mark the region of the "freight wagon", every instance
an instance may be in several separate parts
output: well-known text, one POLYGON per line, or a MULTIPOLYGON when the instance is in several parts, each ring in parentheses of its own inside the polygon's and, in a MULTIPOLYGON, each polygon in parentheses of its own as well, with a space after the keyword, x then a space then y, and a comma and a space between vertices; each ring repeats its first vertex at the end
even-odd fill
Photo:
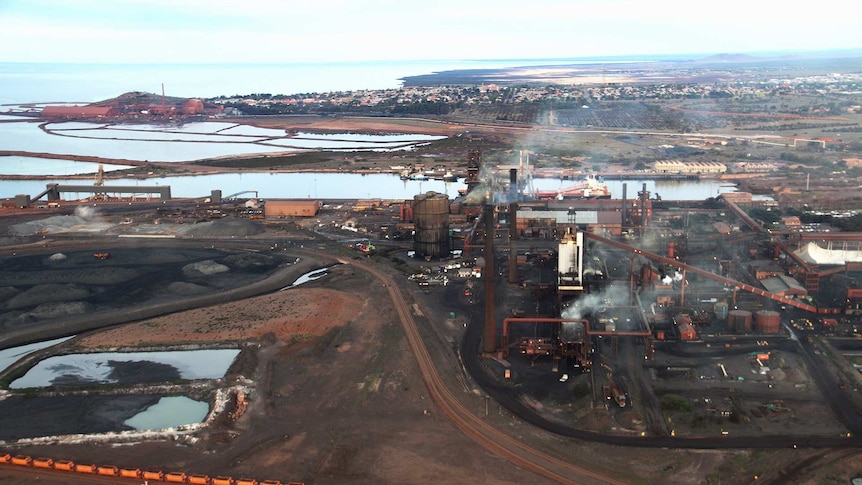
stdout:
POLYGON ((221 476, 211 478, 206 475, 188 475, 183 472, 166 472, 155 470, 142 471, 136 468, 120 468, 109 465, 77 464, 68 460, 54 460, 50 458, 34 458, 24 455, 12 455, 8 453, 0 454, 0 465, 13 465, 27 467, 68 471, 73 473, 92 474, 157 481, 198 485, 305 485, 300 482, 282 482, 275 480, 258 481, 254 479, 246 478, 235 479, 231 477, 221 476))

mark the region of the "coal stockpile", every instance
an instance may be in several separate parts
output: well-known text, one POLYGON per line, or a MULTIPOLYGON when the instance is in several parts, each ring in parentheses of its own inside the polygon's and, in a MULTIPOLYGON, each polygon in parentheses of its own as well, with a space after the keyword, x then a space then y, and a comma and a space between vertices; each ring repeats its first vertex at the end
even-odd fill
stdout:
POLYGON ((158 402, 162 396, 154 395, 99 396, 84 396, 36 397, 22 397, 8 398, 0 401, 0 440, 11 440, 47 436, 112 432, 132 430, 123 422, 158 402))

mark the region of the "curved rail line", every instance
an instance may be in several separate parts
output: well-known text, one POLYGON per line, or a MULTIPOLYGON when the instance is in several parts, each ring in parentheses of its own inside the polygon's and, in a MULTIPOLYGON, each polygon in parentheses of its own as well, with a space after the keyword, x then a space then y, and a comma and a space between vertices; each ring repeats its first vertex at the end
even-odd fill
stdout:
POLYGON ((577 466, 533 448, 499 430, 470 411, 453 395, 443 382, 421 337, 418 326, 405 299, 395 283, 393 278, 377 269, 359 262, 342 258, 338 258, 341 263, 353 265, 371 274, 381 281, 385 283, 398 315, 410 346, 418 362, 422 376, 432 398, 440 409, 463 433, 488 450, 519 466, 559 483, 572 484, 582 483, 570 477, 600 481, 604 483, 621 485, 625 483, 599 473, 577 466))
POLYGON ((434 362, 423 340, 410 308, 401 291, 392 277, 378 269, 358 261, 312 250, 305 249, 295 251, 336 260, 344 264, 351 265, 369 273, 385 284, 407 338, 410 347, 416 358, 424 381, 434 402, 456 427, 482 447, 518 466, 554 481, 565 484, 578 484, 599 482, 614 485, 625 485, 626 483, 587 469, 580 467, 531 447, 491 425, 473 413, 453 395, 444 383, 438 373, 434 362))

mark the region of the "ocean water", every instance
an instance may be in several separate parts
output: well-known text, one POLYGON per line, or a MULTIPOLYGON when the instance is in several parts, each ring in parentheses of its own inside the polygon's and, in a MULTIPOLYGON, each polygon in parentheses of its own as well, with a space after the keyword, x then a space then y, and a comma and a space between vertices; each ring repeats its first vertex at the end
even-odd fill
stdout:
POLYGON ((545 65, 597 63, 620 63, 620 59, 505 59, 501 60, 462 60, 370 61, 363 62, 263 64, 259 63, 191 64, 128 64, 18 63, 0 62, 0 104, 67 102, 89 103, 111 98, 130 91, 161 93, 163 83, 168 96, 207 98, 255 93, 286 94, 399 88, 403 77, 459 69, 483 69, 545 65))

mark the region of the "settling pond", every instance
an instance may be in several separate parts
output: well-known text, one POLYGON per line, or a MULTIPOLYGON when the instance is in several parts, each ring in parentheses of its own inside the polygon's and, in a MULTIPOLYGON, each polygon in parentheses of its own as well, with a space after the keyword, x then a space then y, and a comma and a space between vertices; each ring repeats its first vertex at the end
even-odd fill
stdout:
MULTIPOLYGON (((0 439, 7 440, 57 435, 104 433, 128 430, 157 430, 202 422, 209 411, 209 404, 182 396, 165 396, 157 394, 138 395, 81 395, 46 397, 11 397, 0 401, 0 439)), ((181 379, 215 379, 223 376, 239 352, 236 348, 209 350, 148 352, 110 352, 54 356, 43 360, 9 386, 13 389, 112 384, 129 385, 170 381, 181 379)), ((66 339, 7 349, 6 361, 10 363, 32 351, 66 339)))
POLYGON ((73 354, 50 357, 41 361, 24 375, 10 384, 10 388, 17 389, 56 386, 70 386, 112 384, 128 385, 172 381, 180 379, 213 379, 222 377, 238 354, 239 349, 216 349, 212 350, 146 352, 123 353, 113 352, 73 354))

